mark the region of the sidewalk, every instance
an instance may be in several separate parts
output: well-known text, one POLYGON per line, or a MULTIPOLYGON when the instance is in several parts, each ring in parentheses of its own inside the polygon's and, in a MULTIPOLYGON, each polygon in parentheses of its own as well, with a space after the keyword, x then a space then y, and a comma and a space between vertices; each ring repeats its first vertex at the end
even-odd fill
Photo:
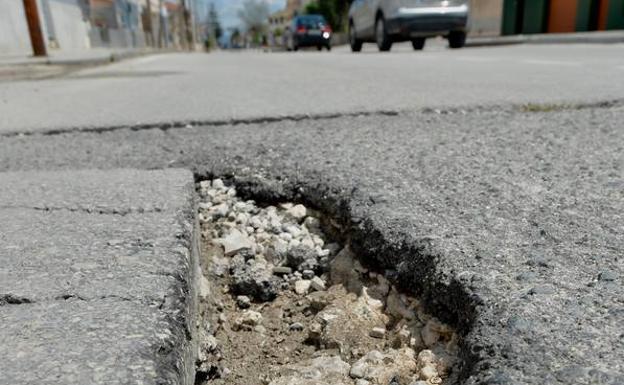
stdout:
POLYGON ((522 44, 611 44, 624 43, 624 31, 595 31, 593 32, 559 33, 497 36, 485 37, 468 37, 466 45, 470 47, 522 44))
POLYGON ((57 76, 89 66, 103 65, 109 63, 162 51, 149 48, 137 49, 118 49, 96 48, 87 50, 64 52, 52 51, 47 57, 19 56, 0 56, 0 81, 11 80, 42 79, 57 76))
POLYGON ((195 324, 196 315, 195 276, 198 265, 195 232, 194 183, 190 172, 182 170, 147 171, 127 170, 98 171, 88 170, 65 172, 25 172, 0 174, 0 322, 0 362, 1 384, 34 384, 47 385, 102 384, 192 385, 196 353, 195 324))

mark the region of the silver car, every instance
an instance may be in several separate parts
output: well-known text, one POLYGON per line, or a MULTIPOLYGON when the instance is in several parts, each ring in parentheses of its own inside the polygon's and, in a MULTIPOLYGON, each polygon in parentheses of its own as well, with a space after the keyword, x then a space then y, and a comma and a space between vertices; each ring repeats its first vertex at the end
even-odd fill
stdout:
POLYGON ((352 52, 360 52, 363 42, 376 42, 380 51, 389 51, 394 42, 405 41, 411 41, 414 49, 419 50, 423 49, 427 37, 442 36, 448 38, 450 48, 461 48, 465 44, 469 11, 468 0, 353 0, 349 12, 349 36, 352 52))

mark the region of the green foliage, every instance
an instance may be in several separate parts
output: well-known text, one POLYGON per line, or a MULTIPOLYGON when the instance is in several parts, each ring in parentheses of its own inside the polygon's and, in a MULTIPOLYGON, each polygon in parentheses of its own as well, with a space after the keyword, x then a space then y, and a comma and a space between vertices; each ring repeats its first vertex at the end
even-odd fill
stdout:
POLYGON ((277 38, 282 36, 283 34, 283 30, 280 28, 276 28, 273 32, 274 36, 277 38))
POLYGON ((349 5, 349 0, 318 0, 308 4, 305 9, 305 14, 322 14, 326 19, 332 28, 336 31, 342 31, 346 30, 347 22, 347 16, 349 5))
POLYGON ((238 16, 245 27, 247 31, 255 32, 264 30, 267 19, 270 13, 269 5, 266 1, 258 0, 245 0, 238 12, 238 16))
POLYGON ((310 2, 312 3, 308 3, 305 8, 304 11, 305 14, 317 14, 321 13, 320 9, 319 4, 315 2, 310 2))

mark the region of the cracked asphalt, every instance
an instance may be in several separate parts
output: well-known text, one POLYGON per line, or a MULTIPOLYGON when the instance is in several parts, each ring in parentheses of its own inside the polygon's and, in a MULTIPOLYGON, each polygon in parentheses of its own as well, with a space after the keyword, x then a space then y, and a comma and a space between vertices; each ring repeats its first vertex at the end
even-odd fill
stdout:
MULTIPOLYGON (((176 55, 141 59, 87 72, 77 78, 15 85, 15 108, 4 109, 0 150, 3 242, 19 236, 36 243, 57 237, 50 227, 64 234, 63 223, 84 223, 83 232, 73 229, 61 245, 76 243, 87 260, 89 245, 97 245, 97 232, 88 226, 96 212, 113 208, 125 214, 116 219, 131 229, 156 226, 150 216, 170 217, 149 208, 167 206, 177 198, 166 187, 179 169, 190 169, 196 178, 223 176, 238 184, 240 190, 265 200, 296 199, 326 210, 351 227, 353 239, 371 264, 398 271, 401 285, 421 295, 432 310, 462 330, 463 384, 624 384, 624 337, 621 326, 624 319, 624 187, 623 72, 618 72, 614 58, 621 46, 529 46, 465 50, 457 54, 434 47, 422 54, 360 55, 303 53, 292 55, 235 54, 218 56, 176 55), (198 88, 151 80, 155 95, 134 101, 153 111, 159 127, 133 126, 137 121, 148 122, 139 110, 123 117, 114 101, 90 115, 96 103, 76 102, 81 113, 59 116, 69 102, 54 97, 64 90, 88 95, 105 87, 145 88, 144 80, 104 80, 120 67, 139 72, 149 70, 195 73, 198 88), (173 89, 173 94, 189 92, 201 100, 184 108, 172 107, 169 114, 153 106, 162 88, 173 89), (38 88, 38 100, 50 101, 49 121, 23 116, 25 89, 38 88), (45 223, 46 211, 38 210, 21 219, 19 207, 66 208, 53 223, 45 223), (172 169, 173 174, 161 177, 121 169, 145 170, 172 169), (445 73, 435 86, 433 68, 445 73), (226 124, 230 118, 240 119, 237 124, 226 124), (152 182, 164 189, 154 193, 152 182), (198 70, 205 62, 215 67, 198 70), (593 72, 592 62, 604 70, 593 72), (186 125, 192 119, 205 124, 186 125), (449 68, 462 68, 462 76, 449 68)), ((41 288, 14 281, 15 253, 0 253, 8 272, 1 284, 8 288, 24 285, 20 299, 62 296, 40 279, 41 288)), ((88 285, 76 287, 76 296, 101 301, 102 292, 123 295, 123 274, 116 291, 101 285, 96 270, 88 285)), ((3 321, 21 326, 27 319, 2 312, 17 306, 0 306, 3 321)), ((164 298, 148 279, 141 298, 164 298)), ((63 277, 63 264, 49 268, 63 277)), ((38 258, 56 252, 42 247, 38 258)), ((188 190, 177 199, 191 199, 188 190)), ((29 256, 33 248, 22 247, 29 256)))

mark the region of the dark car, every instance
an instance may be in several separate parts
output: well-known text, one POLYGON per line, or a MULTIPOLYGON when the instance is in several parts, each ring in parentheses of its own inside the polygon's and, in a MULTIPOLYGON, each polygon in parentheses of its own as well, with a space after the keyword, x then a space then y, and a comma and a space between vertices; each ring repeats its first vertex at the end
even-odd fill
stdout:
POLYGON ((288 35, 286 41, 286 49, 296 51, 301 47, 316 47, 320 51, 324 46, 327 50, 331 50, 331 42, 332 30, 330 26, 322 15, 311 14, 294 17, 289 28, 288 35))

